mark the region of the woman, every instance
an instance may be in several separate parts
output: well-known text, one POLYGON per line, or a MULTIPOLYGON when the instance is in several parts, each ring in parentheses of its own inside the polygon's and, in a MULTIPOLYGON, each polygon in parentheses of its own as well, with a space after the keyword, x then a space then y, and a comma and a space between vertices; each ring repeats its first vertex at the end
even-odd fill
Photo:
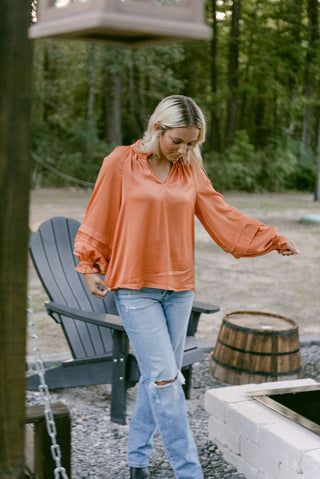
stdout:
POLYGON ((237 258, 262 255, 275 250, 284 255, 299 254, 296 244, 277 234, 275 227, 268 227, 227 205, 221 195, 215 191, 203 170, 200 146, 205 138, 205 121, 202 111, 192 99, 175 94, 162 100, 152 115, 142 140, 130 146, 119 146, 104 161, 84 219, 75 241, 75 254, 80 260, 77 270, 83 274, 90 292, 101 299, 110 291, 114 289, 118 309, 136 356, 141 373, 135 410, 130 423, 128 458, 131 479, 149 478, 149 458, 152 452, 152 439, 154 432, 158 428, 168 459, 177 479, 199 479, 203 477, 196 449, 188 423, 182 386, 183 377, 180 371, 189 316, 192 307, 194 290, 194 216, 195 214, 217 244, 237 258), (105 275, 104 282, 96 273, 105 275))

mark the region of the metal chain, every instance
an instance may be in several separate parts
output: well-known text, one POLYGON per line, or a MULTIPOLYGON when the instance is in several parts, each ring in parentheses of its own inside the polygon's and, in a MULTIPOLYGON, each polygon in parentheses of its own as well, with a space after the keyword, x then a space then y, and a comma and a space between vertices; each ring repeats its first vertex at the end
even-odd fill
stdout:
POLYGON ((45 406, 44 412, 48 434, 51 439, 51 454, 56 466, 54 470, 54 479, 69 479, 67 474, 65 468, 61 466, 61 452, 60 447, 56 440, 56 434, 57 434, 55 422, 50 403, 49 389, 45 381, 45 371, 44 362, 41 355, 39 340, 35 323, 33 317, 33 309, 32 298, 28 295, 28 305, 27 310, 28 324, 30 331, 33 344, 33 348, 35 360, 35 367, 38 373, 40 382, 39 389, 43 401, 45 406))

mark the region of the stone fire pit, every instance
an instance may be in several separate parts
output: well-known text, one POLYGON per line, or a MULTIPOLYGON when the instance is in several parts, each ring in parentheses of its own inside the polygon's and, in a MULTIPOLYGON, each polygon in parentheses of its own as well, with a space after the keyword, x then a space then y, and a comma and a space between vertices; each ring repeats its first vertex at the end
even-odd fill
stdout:
POLYGON ((318 384, 312 379, 295 380, 235 386, 212 389, 205 393, 205 407, 210 416, 209 421, 209 439, 215 443, 221 451, 225 460, 233 465, 249 479, 315 479, 320 478, 320 436, 265 406, 248 395, 247 391, 267 390, 272 389, 291 388, 318 384))

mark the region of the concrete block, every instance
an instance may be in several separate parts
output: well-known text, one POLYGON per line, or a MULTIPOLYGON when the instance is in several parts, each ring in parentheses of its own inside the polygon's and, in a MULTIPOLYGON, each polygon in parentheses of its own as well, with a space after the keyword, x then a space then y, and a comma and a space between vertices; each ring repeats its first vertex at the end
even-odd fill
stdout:
POLYGON ((242 459, 247 462, 252 466, 259 471, 263 473, 268 477, 273 478, 277 478, 277 475, 279 467, 279 462, 276 456, 268 454, 268 452, 256 445, 250 440, 244 437, 242 437, 240 441, 240 454, 242 459))
MULTIPOLYGON (((241 456, 233 454, 228 450, 221 450, 223 454, 223 458, 229 463, 236 467, 238 472, 244 474, 246 478, 247 479, 257 479, 257 475, 259 471, 256 469, 250 464, 243 460, 241 456)), ((271 478, 274 479, 276 478, 271 478)))
POLYGON ((319 449, 320 443, 320 437, 303 427, 283 417, 281 423, 264 426, 260 429, 260 435, 259 444, 271 454, 278 458, 280 462, 286 464, 292 469, 299 473, 302 473, 301 464, 302 459, 305 453, 314 449, 319 449))
POLYGON ((243 401, 247 401, 251 399, 246 393, 246 391, 254 390, 259 389, 260 385, 254 384, 244 384, 246 385, 230 386, 221 388, 217 388, 206 391, 205 396, 205 401, 206 409, 209 414, 214 414, 214 409, 211 409, 211 402, 213 399, 219 401, 224 404, 228 405, 232 403, 238 403, 243 401))
POLYGON ((247 391, 278 389, 311 385, 317 383, 312 379, 308 378, 300 380, 279 381, 260 384, 251 384, 213 389, 206 392, 205 399, 205 407, 210 416, 209 423, 209 437, 219 448, 225 459, 233 465, 249 479, 320 479, 320 438, 315 434, 263 405, 248 395, 247 391))
POLYGON ((240 454, 240 435, 234 432, 232 429, 228 428, 226 424, 212 415, 209 419, 209 425, 208 423, 209 431, 209 439, 217 444, 217 441, 219 441, 219 446, 229 449, 233 454, 240 454))
POLYGON ((258 402, 254 400, 241 403, 235 403, 228 407, 225 414, 226 416, 226 423, 229 428, 253 441, 254 443, 259 444, 259 432, 261 427, 268 424, 271 424, 280 422, 282 418, 280 415, 266 407, 264 407, 258 402))
POLYGON ((274 478, 270 478, 263 473, 259 471, 256 477, 256 479, 272 479, 274 478))
POLYGON ((288 464, 280 463, 277 479, 306 479, 304 474, 299 474, 294 470, 287 465, 288 464))
POLYGON ((264 390, 276 388, 281 388, 301 386, 314 384, 317 382, 312 379, 308 378, 307 379, 269 382, 258 384, 248 384, 212 389, 205 392, 205 410, 211 415, 224 414, 225 407, 230 404, 243 402, 253 400, 246 393, 247 391, 264 390))
MULTIPOLYGON (((228 403, 221 398, 222 394, 216 393, 217 389, 214 389, 206 391, 204 401, 205 410, 207 411, 210 416, 218 417, 221 421, 225 422, 226 408, 227 410, 228 403)), ((221 391, 220 387, 218 391, 221 391)))
MULTIPOLYGON (((256 479, 274 479, 274 477, 269 477, 271 476, 266 475, 262 472, 259 471, 257 475, 256 479)), ((277 479, 279 479, 278 476, 277 479)), ((299 478, 301 479, 301 477, 299 478)))
MULTIPOLYGON (((319 449, 313 450, 306 453, 303 458, 301 463, 301 467, 304 475, 304 479, 311 479, 320 478, 320 446, 319 449)), ((318 435, 319 442, 320 444, 320 438, 318 435)))

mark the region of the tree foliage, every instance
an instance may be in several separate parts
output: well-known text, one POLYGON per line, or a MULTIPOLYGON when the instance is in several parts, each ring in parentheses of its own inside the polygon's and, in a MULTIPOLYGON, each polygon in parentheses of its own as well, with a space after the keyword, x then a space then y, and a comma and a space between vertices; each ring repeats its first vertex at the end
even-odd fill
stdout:
MULTIPOLYGON (((319 0, 208 0, 206 7, 207 21, 213 28, 213 41, 184 42, 134 49, 113 47, 103 44, 54 40, 35 41, 34 72, 33 151, 51 165, 67 174, 83 180, 94 181, 103 157, 118 143, 128 144, 141 137, 150 114, 157 103, 165 96, 177 93, 192 96, 203 109, 208 123, 208 138, 203 150, 206 168, 215 185, 221 189, 237 189, 250 191, 294 189, 313 190, 316 177, 316 158, 320 113, 319 0)), ((41 166, 34 164, 34 184, 64 184, 64 180, 54 177, 41 166)))

